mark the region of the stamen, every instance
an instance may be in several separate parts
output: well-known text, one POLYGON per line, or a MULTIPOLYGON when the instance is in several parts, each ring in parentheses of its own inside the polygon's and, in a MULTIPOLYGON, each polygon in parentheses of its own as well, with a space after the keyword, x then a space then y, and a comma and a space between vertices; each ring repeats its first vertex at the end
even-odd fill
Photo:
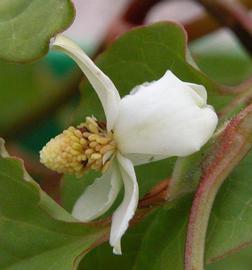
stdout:
POLYGON ((71 173, 79 176, 89 169, 93 169, 101 171, 103 173, 109 168, 116 146, 114 141, 112 132, 107 132, 104 125, 99 124, 94 117, 87 117, 85 122, 81 124, 76 128, 70 127, 62 133, 49 141, 45 147, 40 152, 40 158, 42 163, 49 168, 60 173, 71 173))

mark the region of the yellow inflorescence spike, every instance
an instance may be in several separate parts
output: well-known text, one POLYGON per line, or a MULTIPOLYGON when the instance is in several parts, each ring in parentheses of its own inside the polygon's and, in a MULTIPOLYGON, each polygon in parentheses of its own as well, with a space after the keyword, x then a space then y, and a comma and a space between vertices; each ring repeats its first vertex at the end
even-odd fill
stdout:
POLYGON ((107 170, 111 162, 116 146, 114 141, 112 132, 107 132, 103 124, 99 124, 94 117, 87 117, 85 122, 80 125, 76 128, 74 127, 70 127, 62 133, 49 141, 46 145, 40 152, 40 160, 45 166, 59 173, 71 173, 79 176, 83 174, 86 170, 91 169, 99 170, 103 172, 107 170), (105 155, 106 159, 103 159, 105 155))

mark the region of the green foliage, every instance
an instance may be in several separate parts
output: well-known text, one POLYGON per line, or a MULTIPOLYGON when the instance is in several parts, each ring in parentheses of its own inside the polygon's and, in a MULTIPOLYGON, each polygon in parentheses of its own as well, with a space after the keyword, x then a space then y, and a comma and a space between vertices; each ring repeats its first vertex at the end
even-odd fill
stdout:
POLYGON ((23 124, 28 123, 43 113, 45 113, 68 95, 72 89, 73 82, 78 82, 80 76, 74 71, 63 77, 55 76, 55 73, 50 65, 45 61, 41 61, 36 63, 27 65, 18 65, 0 62, 0 71, 1 75, 0 80, 0 105, 1 109, 0 122, 0 133, 4 135, 18 128, 22 128, 23 124))
POLYGON ((25 62, 40 58, 47 53, 49 40, 52 37, 57 33, 62 31, 68 27, 72 23, 74 16, 74 8, 70 0, 11 0, 13 1, 6 0, 2 0, 0 4, 0 37, 1 41, 0 46, 0 58, 14 62, 25 62))
POLYGON ((107 244, 99 247, 88 254, 81 264, 80 269, 83 270, 88 270, 92 269, 103 270, 104 265, 108 265, 111 270, 121 269, 122 270, 138 270, 142 269, 151 270, 178 270, 183 269, 183 254, 184 248, 183 244, 186 230, 188 211, 190 207, 190 197, 181 199, 172 205, 161 207, 152 213, 141 223, 127 233, 122 243, 124 248, 122 257, 115 256, 110 253, 107 244))
MULTIPOLYGON (((233 98, 232 94, 228 95, 223 95, 216 84, 209 80, 200 72, 187 63, 185 55, 185 40, 183 31, 176 25, 163 23, 135 30, 125 35, 109 48, 108 51, 102 54, 97 61, 98 66, 110 76, 123 96, 129 92, 135 85, 154 80, 162 76, 167 69, 171 69, 177 76, 184 80, 202 84, 207 88, 209 97, 209 102, 218 110, 224 107, 233 98)), ((95 268, 100 269, 105 265, 110 265, 112 270, 120 268, 139 270, 137 269, 183 269, 183 264, 185 233, 188 211, 190 204, 190 200, 184 204, 182 208, 185 212, 181 215, 181 208, 175 204, 173 209, 157 210, 156 215, 149 218, 150 222, 145 221, 140 229, 136 229, 137 233, 132 229, 125 237, 123 244, 125 251, 123 256, 119 258, 109 254, 109 247, 105 245, 92 252, 83 262, 82 268, 86 270, 95 268), (175 231, 180 228, 179 236, 172 240, 175 231), (157 238, 158 244, 154 245, 153 243, 157 238), (153 229, 152 233, 149 233, 149 228, 153 229), (157 249, 157 253, 152 251, 157 249)), ((83 85, 83 98, 77 115, 76 122, 81 121, 85 115, 93 114, 99 117, 103 115, 101 109, 94 111, 95 104, 100 103, 90 85, 83 85)), ((219 230, 218 226, 214 226, 211 219, 209 232, 212 232, 208 242, 207 249, 218 249, 218 257, 241 244, 239 241, 224 241, 219 230), (216 239, 222 238, 221 243, 217 240, 213 243, 212 235, 216 239)), ((190 157, 194 166, 186 165, 188 172, 184 172, 183 177, 189 181, 194 177, 199 178, 200 174, 198 164, 193 157, 190 157)), ((213 213, 223 206, 226 212, 232 211, 232 207, 229 201, 223 201, 222 205, 214 208, 213 213)), ((248 230, 244 227, 241 231, 244 233, 243 238, 249 237, 248 230)), ((230 231, 229 223, 227 222, 221 231, 230 231)), ((210 261, 214 255, 207 252, 207 260, 210 261)), ((250 190, 242 190, 247 194, 240 195, 245 197, 250 195, 250 190)), ((235 193, 241 190, 236 186, 231 193, 235 193)), ((237 185, 241 186, 245 183, 236 181, 237 185)), ((244 216, 242 220, 249 220, 249 216, 244 216)), ((146 174, 148 174, 148 164, 146 167, 146 174)), ((247 171, 243 175, 248 176, 247 171)), ((222 217, 220 214, 220 224, 222 217)), ((155 174, 158 175, 158 169, 155 174)), ((241 203, 239 206, 243 207, 241 203)))
POLYGON ((252 269, 252 259, 251 261, 252 248, 250 247, 251 248, 244 249, 233 254, 231 254, 226 258, 224 260, 218 261, 206 267, 206 270, 248 270, 252 269))
POLYGON ((250 152, 242 162, 238 165, 225 183, 221 188, 215 202, 210 221, 207 239, 207 245, 206 252, 207 258, 217 258, 227 253, 232 250, 239 249, 248 245, 252 240, 252 234, 251 230, 252 222, 252 199, 251 195, 252 191, 251 181, 252 177, 252 173, 251 169, 252 163, 252 152, 250 152))
POLYGON ((252 65, 251 61, 247 55, 247 57, 238 55, 233 52, 228 53, 224 54, 216 55, 212 54, 206 55, 207 54, 201 55, 196 56, 197 63, 201 69, 205 71, 207 75, 224 84, 231 85, 236 85, 242 82, 250 76, 252 72, 252 65))
POLYGON ((237 85, 241 83, 250 77, 252 72, 252 63, 251 58, 246 49, 242 46, 237 38, 229 31, 222 30, 213 33, 195 41, 190 44, 190 49, 194 57, 194 59, 199 66, 209 77, 214 78, 214 80, 225 85, 237 85))
MULTIPOLYGON (((67 270, 76 268, 82 254, 108 232, 106 227, 74 223, 71 216, 66 211, 51 200, 27 175, 22 166, 21 162, 16 159, 8 157, 2 148, 2 155, 0 159, 0 182, 1 189, 0 200, 0 268, 13 270, 32 269, 38 269, 67 270)), ((133 87, 146 81, 151 81, 160 78, 167 69, 171 69, 181 80, 202 84, 208 89, 209 101, 218 111, 224 107, 233 98, 233 94, 223 94, 219 86, 198 70, 191 66, 186 59, 186 40, 184 32, 178 25, 171 23, 162 23, 137 29, 119 38, 97 61, 98 66, 114 81, 122 96, 127 95, 133 87)), ((142 221, 127 232, 122 242, 123 256, 113 256, 111 246, 104 244, 90 252, 81 263, 80 270, 102 269, 141 270, 183 270, 184 247, 189 211, 192 199, 192 195, 187 195, 156 208, 142 221)), ((210 263, 251 240, 252 213, 250 200, 251 192, 249 181, 252 158, 251 153, 232 173, 219 192, 213 211, 208 231, 206 261, 210 263)), ((136 167, 141 197, 162 179, 171 177, 175 162, 174 158, 136 167)), ((64 208, 70 211, 76 199, 83 191, 88 184, 92 182, 97 175, 92 173, 80 179, 70 176, 64 176, 62 188, 62 197, 64 208)), ((82 87, 82 100, 75 118, 76 123, 82 122, 86 115, 94 115, 102 121, 104 117, 98 98, 90 85, 85 83, 82 87)), ((201 173, 198 159, 202 158, 202 151, 196 157, 192 155, 183 165, 182 177, 186 181, 192 180, 194 189, 201 173)), ((209 266, 209 270, 230 269, 234 260, 240 266, 239 270, 247 270, 250 263, 247 254, 209 266), (247 258, 247 263, 242 265, 240 258, 247 258)), ((19 76, 24 92, 26 83, 29 89, 34 88, 42 92, 46 87, 42 87, 35 81, 22 83, 25 76, 19 76)), ((35 78, 36 67, 27 66, 28 74, 35 78)), ((13 69, 20 68, 6 65, 6 79, 13 69)), ((6 116, 15 121, 19 114, 10 116, 6 108, 6 116)), ((7 56, 22 62, 26 58, 16 58, 10 52, 7 56)), ((11 83, 3 80, 3 86, 10 87, 11 83)), ((15 1, 17 10, 21 9, 22 5, 15 1)), ((3 107, 9 101, 7 92, 3 107)), ((41 5, 47 1, 31 1, 41 5)), ((20 107, 20 115, 26 108, 20 107)), ((4 128, 7 123, 0 123, 4 128)), ((52 4, 58 1, 48 1, 52 4)))
MULTIPOLYGON (((89 270, 93 269, 102 270, 104 265, 109 265, 111 270, 117 269, 126 270, 138 270, 142 269, 151 270, 183 270, 184 247, 189 210, 191 205, 191 197, 186 196, 182 198, 156 210, 140 224, 128 231, 121 245, 125 248, 121 257, 115 256, 110 253, 110 247, 106 244, 97 248, 85 257, 81 264, 80 270, 89 270)), ((213 209, 209 226, 206 249, 206 260, 209 265, 213 261, 226 259, 222 262, 216 263, 206 268, 213 270, 222 269, 227 270, 232 269, 247 270, 252 263, 251 258, 251 249, 235 256, 225 259, 231 251, 239 252, 244 244, 251 240, 251 234, 252 214, 250 202, 251 200, 250 169, 252 162, 252 153, 237 167, 225 182, 219 193, 213 209), (237 268, 231 268, 234 261, 237 268), (245 263, 242 258, 246 258, 245 263)))
POLYGON ((24 169, 22 162, 14 158, 9 157, 4 148, 2 139, 0 142, 0 185, 1 189, 0 196, 0 269, 23 270, 32 270, 36 269, 40 270, 49 269, 66 270, 75 269, 78 264, 78 257, 84 255, 86 250, 105 232, 103 227, 98 228, 73 222, 73 218, 62 208, 58 205, 47 195, 38 186, 30 177, 24 169))

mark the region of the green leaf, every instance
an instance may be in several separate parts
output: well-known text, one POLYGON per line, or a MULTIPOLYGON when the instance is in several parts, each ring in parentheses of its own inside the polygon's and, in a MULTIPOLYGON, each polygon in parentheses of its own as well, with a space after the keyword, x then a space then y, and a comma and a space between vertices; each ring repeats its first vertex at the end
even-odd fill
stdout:
POLYGON ((252 260, 251 256, 252 252, 252 247, 245 249, 238 252, 228 257, 223 260, 219 261, 207 266, 206 269, 209 270, 221 270, 225 269, 230 270, 251 270, 252 268, 252 260))
POLYGON ((216 32, 210 35, 208 35, 190 44, 190 48, 195 59, 201 70, 203 71, 210 77, 222 84, 231 85, 237 85, 241 83, 250 77, 252 72, 252 63, 251 58, 247 51, 242 47, 239 41, 235 36, 225 30, 224 32, 216 32))
POLYGON ((75 12, 72 2, 68 0, 2 0, 0 4, 0 51, 0 58, 14 62, 25 62, 34 60, 41 57, 47 53, 50 39, 52 37, 57 33, 62 31, 69 27, 73 20, 75 12))
POLYGON ((138 270, 142 269, 151 270, 183 270, 183 263, 184 241, 186 229, 188 213, 191 199, 188 197, 181 199, 172 205, 161 207, 154 211, 139 224, 128 232, 123 239, 122 243, 123 251, 123 256, 115 256, 109 253, 109 248, 107 244, 97 248, 88 254, 82 262, 80 266, 80 270, 89 270, 94 269, 99 270, 103 270, 105 265, 111 270, 115 270, 119 269, 124 270, 138 270))
POLYGON ((106 232, 106 228, 100 224, 99 228, 95 226, 74 223, 72 216, 48 197, 31 178, 24 169, 22 162, 20 160, 10 157, 4 148, 2 139, 0 141, 0 243, 0 268, 14 270, 32 270, 36 269, 41 270, 49 269, 54 270, 65 270, 76 269, 80 259, 95 242, 106 232))
POLYGON ((207 238, 206 256, 208 262, 220 259, 223 256, 228 255, 233 252, 237 252, 243 248, 252 245, 252 233, 251 229, 252 223, 252 196, 251 198, 252 188, 251 184, 252 178, 252 172, 251 168, 252 164, 252 152, 250 152, 243 161, 239 164, 228 178, 220 190, 215 201, 213 210, 211 214, 207 238))
POLYGON ((198 64, 200 68, 204 71, 212 78, 224 84, 231 85, 236 85, 243 82, 251 76, 252 70, 252 62, 249 56, 244 56, 239 55, 234 52, 230 52, 230 54, 226 53, 227 54, 214 55, 214 53, 207 54, 203 55, 197 55, 196 59, 198 64))

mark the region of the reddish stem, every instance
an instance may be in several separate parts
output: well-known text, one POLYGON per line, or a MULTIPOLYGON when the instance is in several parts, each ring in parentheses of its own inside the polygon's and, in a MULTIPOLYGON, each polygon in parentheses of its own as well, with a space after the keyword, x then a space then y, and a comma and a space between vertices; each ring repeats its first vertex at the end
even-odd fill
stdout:
POLYGON ((204 269, 204 254, 205 240, 209 218, 214 200, 219 189, 227 176, 252 147, 252 124, 252 105, 250 105, 229 123, 218 139, 211 154, 203 164, 203 174, 193 202, 189 220, 185 256, 185 270, 200 270, 204 269))
POLYGON ((214 16, 220 23, 229 28, 233 31, 246 49, 252 54, 252 19, 249 15, 249 13, 245 6, 237 1, 214 0, 196 0, 200 3, 205 6, 208 12, 214 16))

